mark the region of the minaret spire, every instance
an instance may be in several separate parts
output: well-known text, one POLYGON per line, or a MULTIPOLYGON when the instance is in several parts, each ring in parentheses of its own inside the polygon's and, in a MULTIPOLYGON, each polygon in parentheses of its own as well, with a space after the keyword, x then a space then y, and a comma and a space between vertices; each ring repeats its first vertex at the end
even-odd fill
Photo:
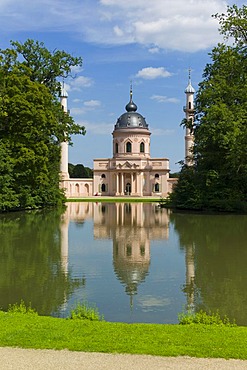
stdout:
POLYGON ((185 90, 186 98, 186 106, 184 107, 184 111, 186 116, 186 120, 191 124, 186 128, 185 137, 185 164, 189 165, 193 165, 192 153, 192 149, 194 140, 193 130, 194 114, 194 96, 195 90, 192 85, 191 82, 191 68, 189 68, 188 73, 189 71, 188 78, 188 85, 185 90))
MULTIPOLYGON (((64 141, 60 144, 61 148, 61 155, 60 166, 61 180, 65 180, 69 178, 68 167, 68 143, 64 141)), ((67 106, 68 94, 64 86, 64 81, 63 79, 62 87, 60 95, 60 103, 65 114, 69 113, 68 112, 67 106)))
POLYGON ((189 84, 191 84, 191 67, 190 66, 188 71, 189 73, 189 84))

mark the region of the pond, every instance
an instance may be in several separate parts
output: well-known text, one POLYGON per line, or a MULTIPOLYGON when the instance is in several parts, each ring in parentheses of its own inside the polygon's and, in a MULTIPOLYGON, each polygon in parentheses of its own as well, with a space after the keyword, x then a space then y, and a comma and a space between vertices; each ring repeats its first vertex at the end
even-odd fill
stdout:
POLYGON ((189 310, 193 312, 201 309, 226 315, 241 325, 247 325, 247 268, 247 215, 214 215, 179 213, 159 208, 157 204, 149 203, 109 203, 77 202, 68 204, 63 215, 58 210, 23 212, 0 215, 0 308, 7 311, 9 305, 23 300, 37 310, 39 314, 61 317, 68 317, 72 308, 79 302, 87 301, 91 305, 96 306, 107 321, 162 323, 177 323, 179 313, 189 310))

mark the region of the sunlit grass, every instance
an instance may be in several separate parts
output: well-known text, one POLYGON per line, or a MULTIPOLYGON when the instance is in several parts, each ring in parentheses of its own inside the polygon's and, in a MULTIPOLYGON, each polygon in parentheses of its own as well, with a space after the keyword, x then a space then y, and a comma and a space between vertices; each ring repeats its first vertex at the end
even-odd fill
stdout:
MULTIPOLYGON (((112 323, 101 321, 93 321, 86 319, 76 320, 39 316, 31 311, 21 313, 17 306, 10 312, 0 311, 0 346, 47 349, 65 349, 77 351, 116 353, 144 354, 166 356, 181 356, 230 358, 247 359, 247 328, 222 325, 207 325, 203 324, 177 325, 112 323)), ((79 308, 77 314, 81 312, 79 308)))

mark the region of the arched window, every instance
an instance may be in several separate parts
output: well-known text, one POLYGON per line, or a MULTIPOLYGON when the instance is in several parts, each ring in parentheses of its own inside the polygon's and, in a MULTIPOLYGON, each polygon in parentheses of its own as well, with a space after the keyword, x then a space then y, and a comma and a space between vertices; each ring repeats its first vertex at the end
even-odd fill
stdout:
POLYGON ((107 175, 103 174, 102 173, 101 178, 106 178, 106 176, 107 175))
POLYGON ((159 192, 159 183, 155 183, 155 192, 159 192))
POLYGON ((107 185, 103 184, 101 186, 101 192, 105 192, 106 190, 106 186, 107 185))
POLYGON ((144 144, 145 143, 141 142, 140 147, 140 152, 143 153, 144 153, 144 147, 145 149, 144 145, 144 144))
POLYGON ((155 176, 155 178, 159 178, 159 174, 156 173, 155 176))
POLYGON ((191 109, 191 102, 189 102, 189 109, 191 109))
POLYGON ((127 142, 126 145, 126 151, 127 153, 131 153, 132 149, 132 146, 130 142, 127 142))
POLYGON ((115 152, 118 153, 118 143, 116 143, 115 146, 115 152))
POLYGON ((89 185, 87 184, 85 184, 84 189, 86 190, 84 190, 87 195, 89 194, 89 185))

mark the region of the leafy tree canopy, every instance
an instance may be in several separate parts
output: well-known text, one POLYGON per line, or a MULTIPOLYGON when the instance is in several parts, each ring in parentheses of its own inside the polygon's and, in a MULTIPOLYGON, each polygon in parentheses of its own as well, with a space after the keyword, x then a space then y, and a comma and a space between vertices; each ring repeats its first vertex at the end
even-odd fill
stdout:
POLYGON ((194 162, 193 168, 183 167, 176 190, 172 198, 175 204, 187 208, 210 208, 228 210, 241 210, 246 209, 247 193, 247 153, 246 149, 247 141, 247 50, 246 46, 247 18, 247 6, 238 9, 236 5, 229 7, 226 15, 214 15, 220 21, 220 32, 227 37, 234 37, 235 43, 231 46, 222 43, 217 45, 210 54, 211 60, 204 69, 203 80, 199 85, 199 89, 196 97, 194 129, 194 146, 193 150, 194 162))
POLYGON ((82 164, 78 164, 74 165, 70 163, 69 164, 69 172, 70 178, 93 178, 93 171, 92 169, 88 167, 84 167, 84 165, 82 164))
POLYGON ((216 14, 212 16, 219 21, 220 26, 219 31, 224 37, 226 41, 232 37, 236 45, 241 46, 246 46, 247 42, 247 6, 243 5, 240 9, 237 5, 227 6, 227 13, 216 14))
POLYGON ((45 47, 44 43, 29 39, 22 44, 16 41, 11 41, 10 43, 12 47, 5 50, 0 50, 0 65, 5 73, 14 72, 20 73, 26 75, 31 80, 47 86, 52 94, 55 95, 60 91, 60 84, 58 78, 65 78, 69 76, 73 67, 82 65, 82 57, 74 57, 64 51, 56 50, 51 52, 45 47))
POLYGON ((70 57, 68 53, 58 51, 51 53, 42 44, 28 39, 23 45, 12 41, 13 48, 0 51, 0 180, 0 210, 4 211, 19 208, 32 208, 58 204, 63 199, 59 186, 60 143, 65 140, 71 142, 71 134, 85 134, 84 127, 76 124, 68 114, 64 114, 59 101, 59 77, 69 75, 72 66, 82 63, 81 59, 70 57))

